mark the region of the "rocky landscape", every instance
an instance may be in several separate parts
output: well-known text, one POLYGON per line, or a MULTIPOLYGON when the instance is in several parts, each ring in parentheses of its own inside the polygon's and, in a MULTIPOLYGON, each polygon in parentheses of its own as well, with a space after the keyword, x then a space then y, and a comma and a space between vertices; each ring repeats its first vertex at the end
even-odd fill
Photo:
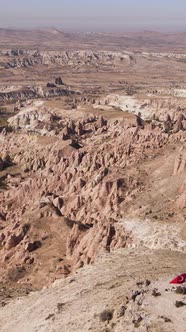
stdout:
POLYGON ((52 48, 48 46, 52 31, 17 32, 18 39, 16 48, 12 41, 15 31, 0 31, 2 42, 0 53, 0 147, 0 312, 1 330, 5 332, 28 331, 89 331, 139 331, 143 332, 168 331, 184 332, 186 324, 185 315, 186 296, 168 284, 172 277, 186 270, 186 126, 185 40, 172 35, 168 36, 169 45, 163 43, 167 36, 152 34, 145 35, 140 45, 136 35, 128 35, 127 40, 119 35, 115 38, 107 35, 97 36, 104 45, 95 44, 96 36, 74 35, 56 32, 52 48), (28 44, 24 37, 33 36, 28 44))

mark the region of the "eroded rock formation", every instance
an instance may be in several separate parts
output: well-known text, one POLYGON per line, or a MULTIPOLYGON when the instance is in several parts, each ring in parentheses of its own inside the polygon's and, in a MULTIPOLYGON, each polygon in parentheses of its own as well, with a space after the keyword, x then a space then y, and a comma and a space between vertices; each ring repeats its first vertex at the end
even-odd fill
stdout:
MULTIPOLYGON (((3 152, 7 154, 7 148, 13 157, 13 161, 20 170, 17 176, 7 175, 4 180, 8 190, 0 191, 1 210, 0 235, 2 248, 1 253, 2 264, 1 269, 2 278, 7 276, 7 267, 19 263, 29 267, 28 261, 37 269, 45 251, 45 243, 52 248, 55 240, 58 247, 56 253, 61 265, 56 267, 51 275, 52 280, 61 275, 66 275, 71 271, 95 260, 99 253, 117 248, 123 248, 132 246, 134 240, 132 235, 119 223, 120 219, 125 217, 126 210, 145 190, 145 179, 138 170, 138 165, 158 157, 161 149, 165 152, 168 145, 186 141, 186 132, 182 129, 177 132, 166 132, 157 125, 153 130, 150 124, 143 121, 144 125, 138 127, 136 132, 135 118, 132 124, 121 121, 107 121, 102 117, 86 116, 82 119, 74 120, 57 119, 58 131, 51 134, 55 139, 54 143, 39 144, 39 136, 34 138, 22 132, 10 133, 4 138, 3 152), (62 247, 58 246, 61 240, 63 244, 62 247), (75 137, 75 144, 71 144, 75 137), (61 233, 57 232, 59 227, 61 233)), ((10 120, 12 126, 18 126, 17 120, 19 117, 19 127, 26 128, 31 125, 35 130, 39 123, 45 126, 55 124, 55 115, 45 110, 44 112, 31 111, 26 113, 22 111, 10 120)), ((182 149, 176 159, 173 172, 174 176, 184 173, 185 167, 185 157, 182 149)), ((176 203, 178 208, 185 208, 184 196, 180 196, 176 203)), ((183 188, 180 195, 186 195, 183 188)))

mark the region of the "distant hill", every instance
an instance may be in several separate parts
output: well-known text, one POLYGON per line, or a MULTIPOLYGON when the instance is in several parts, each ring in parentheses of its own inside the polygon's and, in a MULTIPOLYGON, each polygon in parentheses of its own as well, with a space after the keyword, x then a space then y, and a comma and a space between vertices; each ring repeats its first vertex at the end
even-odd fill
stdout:
POLYGON ((118 47, 126 48, 149 48, 149 50, 155 50, 158 46, 158 49, 167 50, 173 49, 178 52, 185 51, 186 43, 186 32, 178 33, 162 33, 154 31, 133 32, 121 33, 66 33, 54 27, 48 27, 46 28, 25 30, 27 29, 18 29, 10 28, 8 29, 0 28, 0 42, 1 48, 10 47, 22 47, 47 48, 51 49, 64 47, 68 49, 104 49, 109 50, 118 49, 118 47))

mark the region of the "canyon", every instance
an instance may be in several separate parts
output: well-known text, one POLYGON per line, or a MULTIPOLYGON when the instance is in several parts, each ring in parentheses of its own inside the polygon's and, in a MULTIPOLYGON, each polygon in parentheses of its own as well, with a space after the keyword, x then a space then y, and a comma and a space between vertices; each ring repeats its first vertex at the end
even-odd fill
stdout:
POLYGON ((152 332, 185 331, 184 306, 186 302, 184 294, 178 294, 175 288, 169 285, 170 279, 186 270, 185 256, 186 252, 186 90, 185 72, 186 46, 185 34, 161 34, 153 32, 118 34, 68 34, 52 28, 32 31, 0 30, 0 148, 0 317, 3 332, 30 331, 94 331, 131 331, 152 332), (180 309, 175 307, 176 301, 184 303, 180 309))

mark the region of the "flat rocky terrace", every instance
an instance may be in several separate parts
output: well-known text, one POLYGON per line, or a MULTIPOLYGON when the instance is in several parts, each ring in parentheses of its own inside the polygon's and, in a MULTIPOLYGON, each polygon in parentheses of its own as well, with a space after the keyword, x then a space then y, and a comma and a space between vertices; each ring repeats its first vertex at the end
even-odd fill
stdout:
POLYGON ((0 310, 0 316, 2 327, 2 332, 10 331, 14 332, 19 331, 25 332, 29 329, 34 332, 39 331, 46 332, 59 331, 96 331, 112 331, 119 332, 124 330, 130 332, 137 330, 143 332, 149 331, 154 332, 161 331, 165 332, 172 331, 185 331, 185 307, 176 307, 176 302, 183 302, 185 296, 176 292, 176 289, 169 285, 170 278, 172 277, 172 269, 176 274, 182 269, 185 258, 184 254, 163 250, 151 251, 146 248, 142 248, 137 250, 131 249, 121 249, 106 255, 102 255, 95 264, 84 268, 79 271, 74 275, 63 280, 58 281, 49 288, 12 301, 0 310))

